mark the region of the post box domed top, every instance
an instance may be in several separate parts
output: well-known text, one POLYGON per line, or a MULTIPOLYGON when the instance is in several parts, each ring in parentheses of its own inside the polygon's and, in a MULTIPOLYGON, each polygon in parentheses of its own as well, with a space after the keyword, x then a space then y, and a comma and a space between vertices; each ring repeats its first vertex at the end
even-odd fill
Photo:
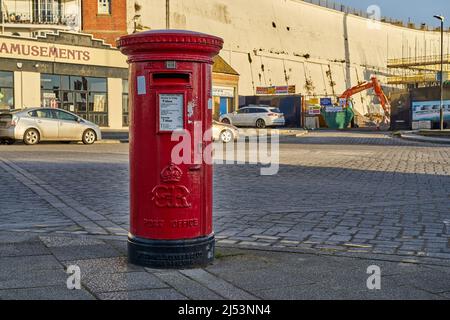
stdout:
POLYGON ((173 60, 196 61, 212 63, 212 58, 219 53, 223 45, 223 40, 218 37, 196 32, 183 30, 151 30, 121 37, 117 42, 117 46, 123 54, 127 55, 129 62, 160 60, 173 60))

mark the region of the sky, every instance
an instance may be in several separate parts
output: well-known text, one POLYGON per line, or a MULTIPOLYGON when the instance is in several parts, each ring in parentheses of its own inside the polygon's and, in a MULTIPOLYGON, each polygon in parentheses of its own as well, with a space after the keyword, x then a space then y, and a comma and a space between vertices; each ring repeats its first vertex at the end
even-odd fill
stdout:
POLYGON ((450 26, 450 0, 333 0, 337 3, 341 3, 341 4, 366 11, 369 6, 376 5, 380 7, 382 16, 403 20, 404 22, 408 22, 408 18, 411 18, 411 21, 419 25, 422 23, 426 23, 431 26, 440 26, 440 22, 432 16, 437 14, 446 16, 445 28, 450 26))

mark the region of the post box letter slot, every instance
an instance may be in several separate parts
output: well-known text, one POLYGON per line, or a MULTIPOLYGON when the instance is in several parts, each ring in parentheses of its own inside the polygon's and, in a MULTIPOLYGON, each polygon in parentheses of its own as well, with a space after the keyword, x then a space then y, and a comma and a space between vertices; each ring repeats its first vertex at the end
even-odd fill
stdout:
POLYGON ((153 84, 158 85, 171 85, 169 84, 178 85, 189 85, 190 83, 190 75, 186 73, 156 73, 154 74, 153 75, 153 84))

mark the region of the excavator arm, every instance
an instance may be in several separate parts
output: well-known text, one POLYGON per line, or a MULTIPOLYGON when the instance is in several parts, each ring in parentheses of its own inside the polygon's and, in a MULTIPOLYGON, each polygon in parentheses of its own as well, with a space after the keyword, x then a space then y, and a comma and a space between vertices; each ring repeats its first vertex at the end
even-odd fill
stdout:
POLYGON ((348 100, 352 96, 363 91, 368 90, 373 88, 375 93, 378 97, 385 114, 385 118, 388 119, 390 118, 390 104, 388 99, 381 87, 380 83, 376 77, 372 77, 370 81, 365 82, 353 87, 346 90, 339 98, 348 100))

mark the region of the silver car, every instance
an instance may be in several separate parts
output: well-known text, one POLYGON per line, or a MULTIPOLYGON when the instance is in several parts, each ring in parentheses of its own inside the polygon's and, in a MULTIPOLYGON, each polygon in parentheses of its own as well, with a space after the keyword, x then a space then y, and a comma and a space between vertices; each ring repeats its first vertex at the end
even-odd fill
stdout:
POLYGON ((232 113, 225 114, 220 117, 220 122, 228 124, 232 124, 236 126, 246 126, 259 128, 261 129, 266 127, 275 126, 285 126, 285 120, 284 115, 277 107, 271 107, 267 105, 249 105, 249 106, 240 108, 239 110, 232 113))
POLYGON ((213 133, 212 133, 214 142, 215 141, 220 141, 224 143, 228 143, 237 140, 239 137, 239 130, 235 126, 228 124, 222 123, 215 121, 213 121, 213 133))
POLYGON ((85 144, 92 144, 96 141, 101 140, 101 132, 99 127, 95 124, 67 111, 59 109, 43 108, 31 108, 20 110, 0 113, 0 141, 10 144, 18 140, 22 140, 26 145, 34 145, 42 141, 81 141, 85 144))

